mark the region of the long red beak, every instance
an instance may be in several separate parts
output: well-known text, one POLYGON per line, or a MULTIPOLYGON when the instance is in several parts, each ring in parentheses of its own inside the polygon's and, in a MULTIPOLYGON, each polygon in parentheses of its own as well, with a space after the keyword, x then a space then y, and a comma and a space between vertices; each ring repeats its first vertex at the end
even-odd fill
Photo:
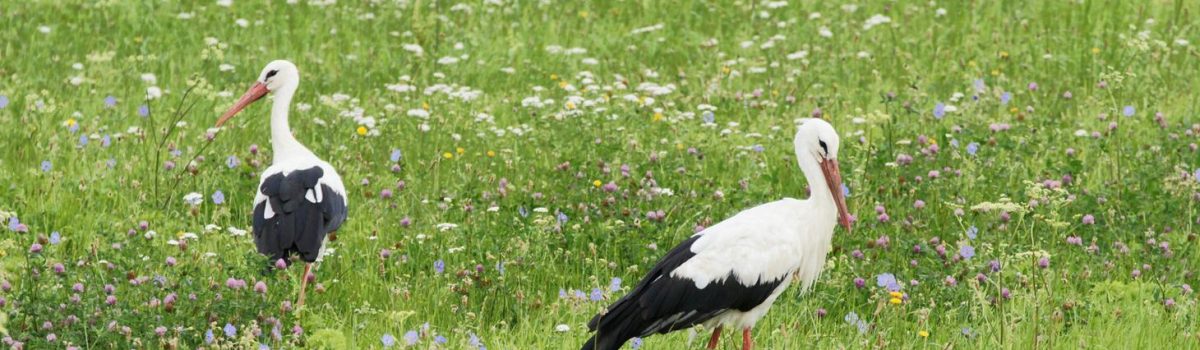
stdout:
POLYGON ((250 89, 246 91, 240 99, 227 111, 220 117, 216 123, 216 127, 220 127, 235 115, 252 103, 260 99, 268 93, 269 91, 266 85, 260 82, 256 82, 250 89))
POLYGON ((836 160, 830 160, 826 159, 820 165, 822 171, 838 211, 838 216, 839 222, 848 232, 852 232, 850 216, 842 188, 842 180, 838 163, 836 160))

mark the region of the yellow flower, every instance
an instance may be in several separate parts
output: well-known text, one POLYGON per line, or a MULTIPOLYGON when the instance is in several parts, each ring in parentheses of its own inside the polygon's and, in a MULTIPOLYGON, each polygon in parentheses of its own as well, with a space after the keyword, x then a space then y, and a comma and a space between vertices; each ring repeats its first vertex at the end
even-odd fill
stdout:
POLYGON ((584 11, 579 11, 578 16, 585 19, 589 17, 589 11, 583 10, 584 11))
POLYGON ((575 103, 573 102, 568 101, 566 105, 566 107, 568 110, 572 110, 576 108, 575 103))
POLYGON ((1010 109, 1010 113, 1015 114, 1019 112, 1018 108, 1014 107, 1013 107, 1011 108, 1010 109))
POLYGON ((77 122, 74 118, 70 118, 66 120, 64 124, 65 126, 69 127, 73 126, 77 124, 77 122))
POLYGON ((723 66, 722 69, 722 73, 725 74, 729 74, 731 70, 730 67, 726 66, 723 66))
POLYGON ((681 143, 677 143, 676 146, 677 150, 682 150, 684 149, 684 145, 681 143))
POLYGON ((1005 59, 1009 57, 1009 53, 1006 51, 1001 51, 999 52, 999 56, 1001 59, 1005 59))
POLYGON ((594 187, 600 187, 602 184, 603 183, 599 180, 594 180, 593 183, 594 187))
POLYGON ((1000 73, 1000 71, 995 69, 994 68, 991 72, 991 75, 994 76, 998 76, 1000 73))
POLYGON ((366 128, 363 126, 359 126, 356 131, 358 135, 363 136, 365 136, 367 133, 367 128, 366 128))
POLYGON ((456 152, 460 155, 464 154, 465 153, 465 149, 461 147, 457 147, 456 150, 456 152))
POLYGON ((921 337, 925 337, 926 339, 929 335, 929 332, 925 330, 921 330, 923 331, 919 331, 918 334, 921 337))
POLYGON ((1097 47, 1093 47, 1091 50, 1092 54, 1099 54, 1101 51, 1101 49, 1097 47))
POLYGON ((551 80, 558 80, 558 78, 559 78, 557 74, 551 74, 550 77, 551 80))
POLYGON ((891 298, 889 301, 890 303, 894 305, 898 305, 902 303, 902 300, 899 298, 891 298))
POLYGON ((490 150, 488 150, 486 154, 487 154, 488 157, 494 157, 496 153, 494 151, 490 150))
POLYGON ((904 295, 903 294, 899 292, 893 291, 894 292, 890 292, 889 294, 891 298, 900 298, 904 295))
POLYGON ((426 111, 430 110, 430 105, 426 102, 422 102, 422 109, 426 110, 426 111))
POLYGON ((453 153, 449 152, 444 152, 442 156, 446 159, 451 159, 454 157, 453 153))
POLYGON ((664 118, 662 113, 660 112, 655 112, 653 116, 653 121, 657 122, 662 120, 664 118))

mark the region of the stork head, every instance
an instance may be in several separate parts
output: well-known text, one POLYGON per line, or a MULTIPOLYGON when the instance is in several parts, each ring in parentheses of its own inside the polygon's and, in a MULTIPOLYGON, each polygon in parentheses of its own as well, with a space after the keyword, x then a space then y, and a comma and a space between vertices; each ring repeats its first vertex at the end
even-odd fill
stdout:
MULTIPOLYGON (((842 188, 843 184, 837 159, 840 143, 840 138, 833 126, 824 120, 812 118, 801 121, 798 127, 794 142, 798 160, 802 165, 815 163, 819 168, 824 182, 832 196, 833 204, 836 208, 838 217, 838 222, 850 232, 851 226, 849 213, 842 188)), ((809 186, 821 186, 817 183, 810 183, 809 186)))
POLYGON ((256 81, 229 110, 220 117, 215 126, 219 127, 249 105, 265 96, 268 92, 287 91, 294 91, 298 85, 300 80, 298 68, 291 62, 284 60, 276 60, 267 64, 260 73, 256 81))

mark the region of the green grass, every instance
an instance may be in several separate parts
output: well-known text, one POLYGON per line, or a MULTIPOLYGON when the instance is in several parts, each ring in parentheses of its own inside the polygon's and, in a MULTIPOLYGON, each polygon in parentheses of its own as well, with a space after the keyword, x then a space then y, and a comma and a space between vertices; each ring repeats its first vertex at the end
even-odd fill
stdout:
MULTIPOLYGON (((788 291, 756 328, 760 348, 1200 348, 1197 297, 1183 286, 1200 286, 1196 168, 1200 168, 1197 85, 1200 81, 1198 4, 1186 1, 1081 1, 879 2, 849 7, 817 1, 796 1, 776 9, 763 2, 465 2, 345 2, 332 6, 239 0, 233 3, 7 1, 0 6, 0 116, 0 220, 16 216, 29 232, 0 229, 0 277, 13 287, 1 293, 0 332, 30 348, 243 348, 263 343, 273 348, 381 348, 381 337, 420 330, 419 348, 469 348, 472 333, 491 349, 576 349, 587 337, 585 321, 627 290, 669 248, 695 231, 751 206, 785 197, 804 197, 806 185, 790 148, 794 122, 818 109, 844 136, 840 160, 858 222, 852 235, 838 229, 826 272, 810 292, 788 291), (229 234, 228 226, 248 230, 257 174, 271 162, 267 106, 250 107, 209 143, 206 130, 267 62, 282 57, 299 65, 303 80, 290 118, 297 138, 340 170, 349 192, 350 216, 316 275, 323 287, 296 313, 279 310, 299 289, 296 268, 264 276, 250 237, 229 234), (883 272, 897 275, 909 299, 894 306, 874 279, 883 272), (481 92, 470 102, 428 89, 439 84, 481 92), (225 287, 229 278, 268 284, 265 294, 225 287), (1000 212, 975 209, 1005 198, 1013 201, 1007 222, 1000 212), (377 122, 365 137, 357 134, 356 109, 377 122), (673 88, 661 96, 637 88, 644 82, 673 88), (864 22, 879 13, 892 21, 864 30, 864 22), (1060 192, 1044 190, 1042 183, 1067 176, 1060 192), (194 191, 206 202, 192 209, 181 198, 194 191), (954 258, 963 244, 977 249, 970 260, 954 258), (704 125, 704 105, 715 106, 715 125, 704 125), (601 303, 573 297, 601 288, 601 303), (105 305, 104 284, 114 285, 115 306, 105 305), (151 85, 165 91, 159 99, 142 100, 151 85), (851 311, 864 321, 863 331, 844 320, 851 311), (651 209, 667 212, 662 222, 644 219, 651 209), (619 185, 615 194, 594 187, 592 181, 619 185), (273 338, 268 321, 278 319, 283 337, 273 338), (935 119, 938 102, 957 108, 935 119), (411 93, 388 90, 400 82, 416 88, 411 93), (624 279, 622 290, 607 291, 613 277, 624 279), (413 109, 428 109, 428 120, 408 115, 413 109), (889 221, 878 221, 875 206, 885 207, 889 221), (226 323, 237 329, 236 338, 222 336, 226 323), (218 189, 226 196, 223 205, 209 199, 218 189), (651 195, 653 187, 670 189, 673 195, 651 195), (212 329, 217 340, 206 346, 204 332, 212 329), (178 300, 169 308, 161 301, 173 292, 178 300), (422 46, 421 56, 405 49, 406 43, 422 46), (199 155, 194 176, 185 165, 199 155), (195 233, 183 246, 167 243, 195 233)), ((645 349, 681 349, 687 331, 644 339, 645 349)), ((738 336, 728 332, 721 348, 740 348, 738 336)), ((688 348, 702 348, 701 329, 688 348)))

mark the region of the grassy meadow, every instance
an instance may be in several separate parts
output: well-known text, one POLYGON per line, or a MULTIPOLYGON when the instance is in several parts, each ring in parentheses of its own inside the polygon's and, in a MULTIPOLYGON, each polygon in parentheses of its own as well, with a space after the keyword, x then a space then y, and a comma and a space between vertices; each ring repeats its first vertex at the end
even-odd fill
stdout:
MULTIPOLYGON (((840 161, 856 223, 852 234, 837 228, 825 272, 810 292, 787 291, 754 331, 760 349, 1067 349, 1200 348, 1200 306, 1192 287, 1200 285, 1200 150, 1200 19, 1195 1, 686 1, 332 1, 21 1, 0 1, 0 307, 0 347, 32 349, 168 348, 173 349, 575 349, 588 337, 585 322, 635 284, 662 254, 694 232, 759 203, 808 195, 791 146, 797 119, 818 116, 830 121, 842 135, 840 161), (349 218, 332 243, 304 307, 294 308, 301 273, 297 267, 265 274, 248 229, 258 174, 272 161, 267 103, 255 104, 220 130, 209 128, 256 78, 262 66, 275 58, 295 61, 303 79, 290 113, 296 138, 339 169, 348 190, 349 218), (894 278, 901 287, 895 303, 884 286, 894 278)), ((637 339, 627 349, 702 349, 708 333, 700 329, 637 339)), ((741 348, 739 334, 726 332, 721 349, 741 348)))

